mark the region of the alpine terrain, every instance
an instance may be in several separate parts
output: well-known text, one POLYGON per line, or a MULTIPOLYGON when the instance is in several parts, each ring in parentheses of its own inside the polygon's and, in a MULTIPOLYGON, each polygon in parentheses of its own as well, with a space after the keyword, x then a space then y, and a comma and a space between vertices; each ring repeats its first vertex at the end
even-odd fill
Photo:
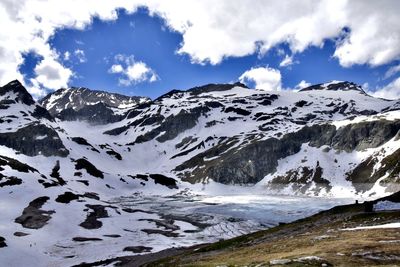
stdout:
MULTIPOLYGON (((338 205, 385 197, 400 190, 400 101, 376 98, 369 95, 358 85, 351 82, 337 81, 311 86, 298 91, 265 91, 247 88, 243 83, 205 85, 183 91, 174 90, 153 100, 143 97, 133 97, 81 88, 59 89, 36 102, 19 81, 15 80, 0 88, 0 266, 69 266, 88 263, 98 266, 117 263, 109 260, 161 251, 175 247, 185 247, 227 239, 261 230, 270 231, 289 229, 293 236, 309 233, 303 220, 300 231, 284 224, 338 205), (279 228, 266 229, 280 224, 279 228)), ((335 227, 346 228, 345 218, 331 211, 314 215, 315 225, 322 225, 323 233, 313 233, 312 238, 323 238, 332 225, 325 226, 328 221, 337 223, 335 227)), ((218 243, 218 247, 205 247, 209 261, 204 261, 204 266, 223 264, 234 255, 209 253, 215 250, 228 247, 233 243, 218 243)), ((372 209, 398 208, 400 198, 393 198, 369 203, 372 209)), ((191 251, 184 260, 170 260, 168 265, 195 264, 198 260, 191 251)), ((266 242, 259 232, 244 241, 247 247, 266 242)), ((266 259, 271 264, 294 264, 297 260, 275 261, 291 253, 266 259)), ((399 219, 397 214, 375 220, 391 223, 399 219)), ((365 207, 350 205, 344 211, 361 212, 365 207)), ((302 259, 318 265, 331 263, 311 258, 302 259)), ((346 226, 357 227, 365 222, 360 219, 346 226)), ((141 262, 125 261, 127 265, 136 266, 141 262)), ((276 252, 274 247, 257 247, 276 252)), ((281 238, 280 232, 270 238, 281 238)))

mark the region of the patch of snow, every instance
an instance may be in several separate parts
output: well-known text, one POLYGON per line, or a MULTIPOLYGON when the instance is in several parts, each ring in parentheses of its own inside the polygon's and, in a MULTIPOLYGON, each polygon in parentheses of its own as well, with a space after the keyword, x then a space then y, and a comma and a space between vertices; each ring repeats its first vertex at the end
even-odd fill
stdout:
POLYGON ((352 228, 346 228, 340 230, 347 231, 360 230, 377 229, 387 229, 396 228, 400 228, 400 223, 389 223, 387 224, 380 225, 368 226, 363 226, 352 228))
POLYGON ((42 140, 48 137, 46 136, 48 135, 44 135, 40 136, 37 136, 36 135, 35 140, 42 140))

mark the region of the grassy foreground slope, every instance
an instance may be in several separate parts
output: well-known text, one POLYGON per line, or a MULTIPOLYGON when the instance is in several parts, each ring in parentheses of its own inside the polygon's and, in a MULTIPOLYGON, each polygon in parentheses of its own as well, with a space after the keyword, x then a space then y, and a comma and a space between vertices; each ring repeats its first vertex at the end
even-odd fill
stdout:
MULTIPOLYGON (((347 266, 400 266, 400 228, 349 230, 342 230, 355 227, 377 225, 400 222, 400 210, 393 210, 371 211, 374 204, 385 201, 400 202, 400 192, 377 201, 335 207, 312 216, 292 223, 282 225, 266 230, 211 244, 186 249, 178 252, 175 251, 171 254, 178 254, 145 264, 145 266, 347 266)), ((126 261, 121 265, 135 266, 135 261, 126 261)), ((154 259, 158 258, 158 255, 154 255, 154 259)))

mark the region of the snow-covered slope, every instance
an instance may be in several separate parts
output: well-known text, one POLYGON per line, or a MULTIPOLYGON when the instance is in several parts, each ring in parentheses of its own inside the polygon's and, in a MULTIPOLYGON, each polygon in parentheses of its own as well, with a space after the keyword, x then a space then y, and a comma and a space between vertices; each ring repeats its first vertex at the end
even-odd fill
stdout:
POLYGON ((147 252, 139 243, 151 242, 153 251, 169 246, 191 244, 207 235, 210 241, 221 236, 230 237, 262 227, 252 221, 231 221, 216 217, 188 217, 181 214, 196 214, 191 207, 174 207, 177 199, 193 198, 197 194, 205 194, 244 191, 248 192, 329 196, 337 197, 385 195, 399 189, 400 127, 400 112, 398 102, 371 97, 354 84, 346 82, 334 82, 310 87, 299 92, 286 91, 268 92, 250 89, 241 84, 212 84, 183 91, 172 91, 152 101, 146 99, 128 98, 81 89, 62 90, 50 95, 37 104, 17 80, 0 88, 0 210, 0 247, 4 237, 8 253, 0 255, 2 262, 12 263, 16 253, 24 253, 32 266, 49 264, 49 255, 56 265, 62 260, 72 264, 79 263, 85 254, 89 262, 99 258, 89 252, 94 250, 116 256, 132 252, 123 251, 124 246, 135 245, 135 251, 147 252), (156 201, 165 202, 155 196, 169 196, 168 205, 153 206, 156 201), (175 212, 173 217, 165 216, 166 210, 175 212))

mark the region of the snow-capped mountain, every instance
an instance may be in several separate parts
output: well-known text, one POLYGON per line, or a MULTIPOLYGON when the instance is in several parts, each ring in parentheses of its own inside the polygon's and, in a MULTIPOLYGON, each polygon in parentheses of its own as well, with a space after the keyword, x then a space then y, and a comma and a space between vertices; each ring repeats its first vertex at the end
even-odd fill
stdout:
POLYGON ((90 90, 86 88, 79 87, 79 88, 71 87, 73 88, 60 89, 48 95, 39 101, 40 104, 48 110, 50 114, 63 120, 85 120, 95 124, 103 124, 118 121, 125 117, 125 113, 136 106, 149 102, 150 98, 143 97, 127 96, 119 94, 100 91, 90 90))
POLYGON ((256 184, 274 188, 279 185, 279 190, 293 189, 293 193, 330 194, 341 188, 355 193, 363 193, 372 189, 377 181, 387 174, 392 178, 391 171, 396 171, 396 164, 390 167, 381 162, 396 151, 398 134, 400 128, 398 102, 375 98, 368 95, 358 85, 348 82, 336 82, 314 85, 296 92, 289 91, 271 92, 250 89, 242 84, 211 84, 182 91, 174 90, 152 101, 145 98, 124 96, 81 88, 59 90, 39 101, 42 105, 37 104, 17 80, 2 88, 2 105, 1 144, 27 156, 53 156, 72 157, 76 146, 85 151, 79 154, 93 164, 105 167, 103 162, 106 157, 117 161, 106 165, 112 175, 131 175, 135 173, 159 173, 185 182, 194 183, 213 181, 224 184, 256 184), (362 168, 362 175, 356 171, 366 164, 370 169, 362 168), (111 112, 109 118, 103 108, 111 112), (362 184, 367 187, 361 189, 357 184, 362 184), (92 124, 100 121, 101 125, 92 124))
POLYGON ((202 217, 204 223, 200 224, 182 214, 166 215, 162 205, 156 207, 151 205, 154 195, 173 196, 171 201, 193 194, 241 190, 269 193, 329 196, 380 196, 399 190, 400 180, 400 101, 390 101, 369 96, 357 85, 347 82, 334 82, 312 86, 297 92, 289 91, 269 92, 251 89, 241 84, 211 84, 182 91, 174 90, 152 101, 146 98, 128 97, 85 89, 63 89, 53 93, 36 103, 22 85, 16 80, 0 88, 0 211, 0 226, 0 243, 7 245, 10 253, 0 255, 2 262, 12 262, 13 253, 35 254, 29 245, 34 243, 42 257, 37 257, 37 265, 49 264, 48 257, 57 262, 60 258, 72 264, 80 263, 83 255, 89 260, 98 259, 89 252, 95 250, 108 255, 125 255, 121 247, 137 241, 151 243, 154 250, 177 244, 194 245, 204 233, 217 240, 223 233, 213 231, 217 226, 230 231, 229 236, 242 234, 262 226, 257 224, 202 217), (77 248, 77 242, 98 241, 77 248), (132 208, 132 196, 142 204, 132 208), (153 234, 162 235, 160 239, 154 240, 153 234), (69 218, 68 227, 65 226, 65 218, 69 218), (166 230, 159 230, 161 224, 166 230), (118 247, 114 238, 118 238, 118 247))

